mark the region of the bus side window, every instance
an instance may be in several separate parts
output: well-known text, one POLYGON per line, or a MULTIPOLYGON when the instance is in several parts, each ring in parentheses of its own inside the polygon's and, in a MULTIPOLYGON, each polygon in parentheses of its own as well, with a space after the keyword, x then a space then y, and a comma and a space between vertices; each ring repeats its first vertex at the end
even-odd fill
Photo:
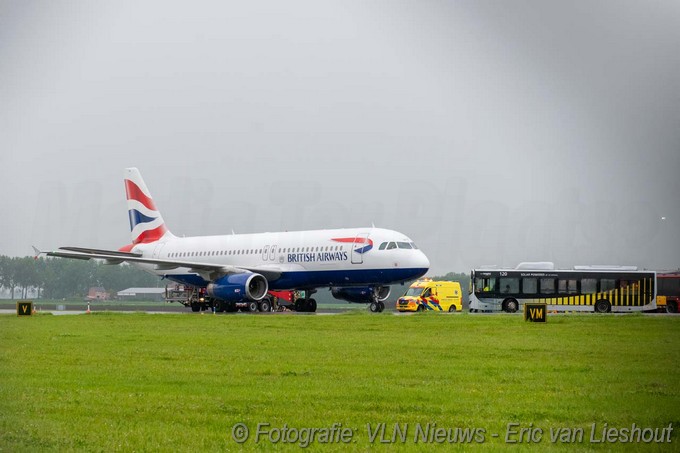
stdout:
POLYGON ((562 294, 578 294, 577 284, 577 280, 558 280, 558 292, 562 294))
POLYGON ((555 292, 555 280, 551 278, 544 278, 540 279, 540 293, 543 294, 554 294, 555 292))
POLYGON ((519 293, 519 278, 500 278, 500 291, 504 294, 515 294, 519 293))
POLYGON ((581 293, 584 294, 592 294, 597 292, 597 281, 596 279, 588 278, 584 278, 582 279, 581 280, 581 293))
POLYGON ((566 281, 568 282, 567 286, 568 294, 577 294, 578 292, 577 284, 577 280, 570 280, 566 281))
POLYGON ((523 278, 522 281, 522 290, 523 294, 536 294, 537 292, 537 279, 535 278, 523 278))
POLYGON ((615 289, 616 285, 616 283, 614 279, 601 279, 600 282, 600 291, 603 292, 609 291, 615 289))

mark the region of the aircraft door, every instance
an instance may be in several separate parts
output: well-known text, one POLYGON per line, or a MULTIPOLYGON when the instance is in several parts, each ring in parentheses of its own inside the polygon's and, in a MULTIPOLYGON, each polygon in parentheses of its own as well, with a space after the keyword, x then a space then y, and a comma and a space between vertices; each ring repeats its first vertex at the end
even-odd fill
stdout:
POLYGON ((361 233, 356 236, 354 241, 352 244, 351 256, 351 260, 352 264, 363 264, 363 257, 364 249, 369 243, 368 237, 370 233, 361 233))
POLYGON ((160 253, 161 251, 165 245, 165 243, 159 243, 155 248, 152 255, 154 259, 158 259, 160 257, 160 253))

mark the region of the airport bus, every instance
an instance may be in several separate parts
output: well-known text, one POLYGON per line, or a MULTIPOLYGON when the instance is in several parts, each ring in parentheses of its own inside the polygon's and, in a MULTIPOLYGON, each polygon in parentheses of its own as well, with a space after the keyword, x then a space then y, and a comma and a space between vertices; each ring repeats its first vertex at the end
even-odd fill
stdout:
POLYGON ((604 313, 611 312, 650 311, 656 309, 656 274, 652 271, 639 271, 629 266, 577 266, 572 270, 555 270, 553 263, 538 263, 543 266, 520 265, 515 269, 474 269, 471 274, 470 311, 503 311, 511 313, 522 309, 525 303, 545 303, 548 310, 565 311, 580 311, 604 313))

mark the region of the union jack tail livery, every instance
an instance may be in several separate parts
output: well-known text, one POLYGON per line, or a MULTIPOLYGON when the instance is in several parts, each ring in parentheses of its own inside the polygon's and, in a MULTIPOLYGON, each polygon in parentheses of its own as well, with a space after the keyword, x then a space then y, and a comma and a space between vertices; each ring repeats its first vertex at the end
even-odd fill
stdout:
POLYGON ((125 171, 125 185, 129 218, 130 223, 132 243, 135 244, 155 242, 167 235, 172 236, 166 226, 164 221, 153 200, 148 189, 137 168, 127 168, 125 171))

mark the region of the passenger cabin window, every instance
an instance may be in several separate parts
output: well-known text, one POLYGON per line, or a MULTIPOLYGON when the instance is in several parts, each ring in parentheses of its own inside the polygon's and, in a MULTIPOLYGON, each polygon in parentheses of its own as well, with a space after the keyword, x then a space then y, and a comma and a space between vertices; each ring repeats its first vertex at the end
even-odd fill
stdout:
POLYGON ((503 294, 514 294, 519 293, 519 278, 500 278, 500 289, 503 294))
POLYGON ((585 279, 581 279, 581 293, 584 294, 592 294, 597 292, 597 281, 596 279, 588 278, 583 278, 585 279))
POLYGON ((540 293, 543 294, 554 294, 555 292, 555 280, 551 278, 541 278, 540 281, 540 293))
POLYGON ((537 279, 535 278, 524 278, 522 281, 522 290, 523 294, 536 294, 537 292, 537 279))
POLYGON ((577 280, 573 279, 567 280, 558 280, 558 292, 562 294, 578 294, 577 284, 577 280))

